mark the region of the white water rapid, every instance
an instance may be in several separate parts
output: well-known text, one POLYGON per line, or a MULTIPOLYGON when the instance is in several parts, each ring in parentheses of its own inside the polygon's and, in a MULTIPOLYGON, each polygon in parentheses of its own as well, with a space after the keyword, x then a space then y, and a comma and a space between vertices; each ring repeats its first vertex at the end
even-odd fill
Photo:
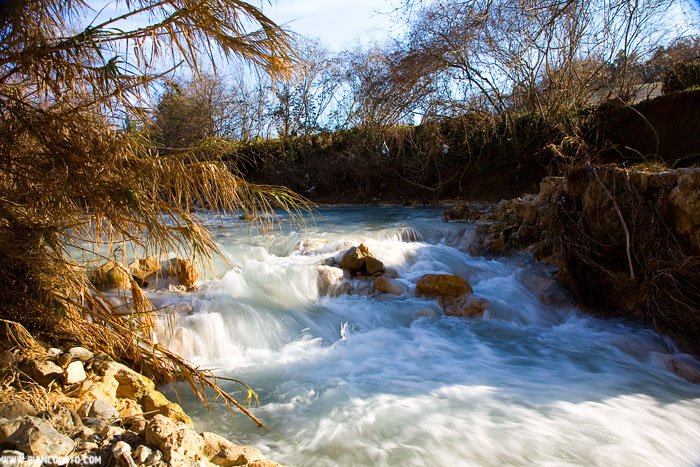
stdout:
POLYGON ((232 417, 219 406, 209 412, 190 397, 184 387, 177 392, 200 431, 215 431, 241 443, 255 445, 274 460, 292 466, 494 466, 499 465, 700 466, 700 386, 683 381, 666 368, 670 358, 681 358, 671 342, 633 323, 600 320, 576 310, 546 305, 525 284, 534 266, 514 260, 487 260, 461 252, 472 232, 468 224, 442 223, 439 209, 335 207, 321 209, 309 226, 272 237, 254 237, 230 218, 217 228, 217 238, 231 265, 216 264, 218 278, 207 279, 193 296, 154 291, 150 296, 159 304, 175 303, 180 311, 162 341, 204 368, 214 368, 219 375, 243 379, 259 393, 260 402, 253 411, 271 430, 260 430, 242 415, 232 417), (402 296, 361 294, 320 297, 316 272, 324 260, 362 242, 388 267, 395 268, 407 292, 402 296), (493 304, 481 320, 445 316, 434 301, 414 297, 415 283, 422 275, 434 272, 457 273, 469 279, 477 296, 486 298, 493 304))

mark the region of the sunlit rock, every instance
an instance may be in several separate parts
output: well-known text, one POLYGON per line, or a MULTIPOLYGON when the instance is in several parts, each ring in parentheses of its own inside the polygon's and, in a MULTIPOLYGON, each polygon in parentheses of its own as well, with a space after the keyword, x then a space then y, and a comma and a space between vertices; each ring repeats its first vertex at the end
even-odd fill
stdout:
POLYGON ((194 263, 190 259, 174 258, 166 262, 162 270, 164 275, 176 278, 179 284, 189 290, 196 288, 196 282, 199 278, 199 274, 195 267, 194 263))
POLYGON ((160 271, 160 264, 157 257, 152 256, 142 259, 138 259, 129 264, 129 270, 132 275, 139 280, 142 284, 147 283, 160 271))
POLYGON ((154 417, 148 424, 146 430, 146 440, 149 444, 157 447, 163 454, 165 461, 172 465, 193 465, 195 462, 205 460, 202 451, 205 445, 203 438, 196 433, 189 425, 178 423, 160 414, 154 417))
POLYGON ((339 267, 346 270, 353 275, 370 275, 381 274, 384 270, 384 266, 382 262, 375 258, 364 244, 360 244, 359 246, 350 248, 342 256, 339 261, 339 267))
POLYGON ((110 260, 92 272, 90 276, 90 280, 97 288, 105 290, 118 288, 127 289, 131 287, 131 275, 125 266, 119 262, 112 261, 110 260))
POLYGON ((216 465, 228 467, 228 466, 249 465, 254 462, 264 460, 264 458, 259 450, 251 446, 239 446, 216 434, 207 432, 203 432, 201 435, 204 441, 203 455, 210 462, 216 465))
POLYGON ((416 285, 416 295, 432 298, 461 297, 466 294, 472 293, 472 287, 465 279, 460 276, 449 274, 427 274, 420 278, 416 285))

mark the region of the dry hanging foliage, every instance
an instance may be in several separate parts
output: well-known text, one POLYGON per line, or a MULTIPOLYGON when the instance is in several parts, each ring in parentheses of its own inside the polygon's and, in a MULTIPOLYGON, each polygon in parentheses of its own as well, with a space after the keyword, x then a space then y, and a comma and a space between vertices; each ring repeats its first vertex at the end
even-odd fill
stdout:
POLYGON ((292 57, 287 34, 251 4, 235 0, 144 0, 115 3, 122 11, 106 21, 84 1, 33 0, 0 4, 0 260, 0 318, 23 325, 30 333, 55 342, 78 341, 128 364, 160 382, 183 379, 189 382, 196 395, 205 401, 207 389, 252 417, 235 399, 221 390, 212 374, 202 371, 148 339, 152 307, 135 288, 130 316, 120 314, 92 287, 84 267, 74 260, 76 252, 88 251, 112 258, 119 243, 132 243, 148 253, 179 251, 204 261, 218 251, 209 233, 192 209, 260 211, 280 207, 294 213, 306 201, 287 189, 249 184, 219 158, 227 145, 213 139, 196 147, 167 152, 158 149, 147 135, 143 108, 151 85, 160 75, 156 69, 187 62, 196 71, 202 57, 240 57, 274 74, 287 74, 292 57))

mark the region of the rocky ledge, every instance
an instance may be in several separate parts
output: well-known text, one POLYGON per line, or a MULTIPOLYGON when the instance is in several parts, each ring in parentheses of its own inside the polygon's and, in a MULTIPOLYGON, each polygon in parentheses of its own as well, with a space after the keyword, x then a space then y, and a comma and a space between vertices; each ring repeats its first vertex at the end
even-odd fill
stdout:
POLYGON ((255 447, 238 445, 216 434, 196 431, 191 420, 179 405, 168 400, 155 386, 152 380, 102 354, 95 354, 79 346, 68 349, 48 348, 43 351, 33 351, 31 356, 23 355, 17 350, 7 349, 0 352, 0 370, 4 384, 0 396, 0 465, 32 466, 51 465, 158 466, 181 466, 200 465, 270 467, 279 465, 265 458, 255 447))

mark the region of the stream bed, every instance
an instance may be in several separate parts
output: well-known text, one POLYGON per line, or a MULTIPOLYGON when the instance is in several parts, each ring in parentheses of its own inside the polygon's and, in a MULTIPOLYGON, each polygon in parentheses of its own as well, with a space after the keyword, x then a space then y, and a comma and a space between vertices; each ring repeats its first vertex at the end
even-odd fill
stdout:
MULTIPOLYGON (((253 411, 271 430, 261 430, 242 415, 230 416, 222 407, 207 411, 183 387, 177 392, 199 431, 214 431, 238 442, 257 446, 269 457, 290 466, 486 466, 507 465, 692 466, 700 464, 700 386, 682 380, 666 368, 671 358, 683 359, 672 341, 634 323, 615 320, 600 320, 572 307, 554 306, 541 301, 526 279, 538 268, 525 259, 486 259, 465 253, 474 225, 443 222, 439 209, 386 207, 334 207, 320 209, 304 228, 284 222, 283 232, 273 236, 253 235, 233 216, 211 226, 229 264, 218 261, 211 276, 194 295, 152 291, 149 296, 159 305, 173 304, 180 311, 160 339, 203 368, 213 368, 219 376, 241 379, 252 386, 261 398, 253 411), (352 295, 320 296, 317 279, 319 264, 361 243, 396 273, 407 292, 401 295, 373 294, 357 282, 352 295), (492 302, 482 319, 445 316, 434 300, 414 297, 416 280, 428 273, 460 274, 469 280, 476 295, 492 302)), ((235 392, 234 383, 223 384, 235 392)))

